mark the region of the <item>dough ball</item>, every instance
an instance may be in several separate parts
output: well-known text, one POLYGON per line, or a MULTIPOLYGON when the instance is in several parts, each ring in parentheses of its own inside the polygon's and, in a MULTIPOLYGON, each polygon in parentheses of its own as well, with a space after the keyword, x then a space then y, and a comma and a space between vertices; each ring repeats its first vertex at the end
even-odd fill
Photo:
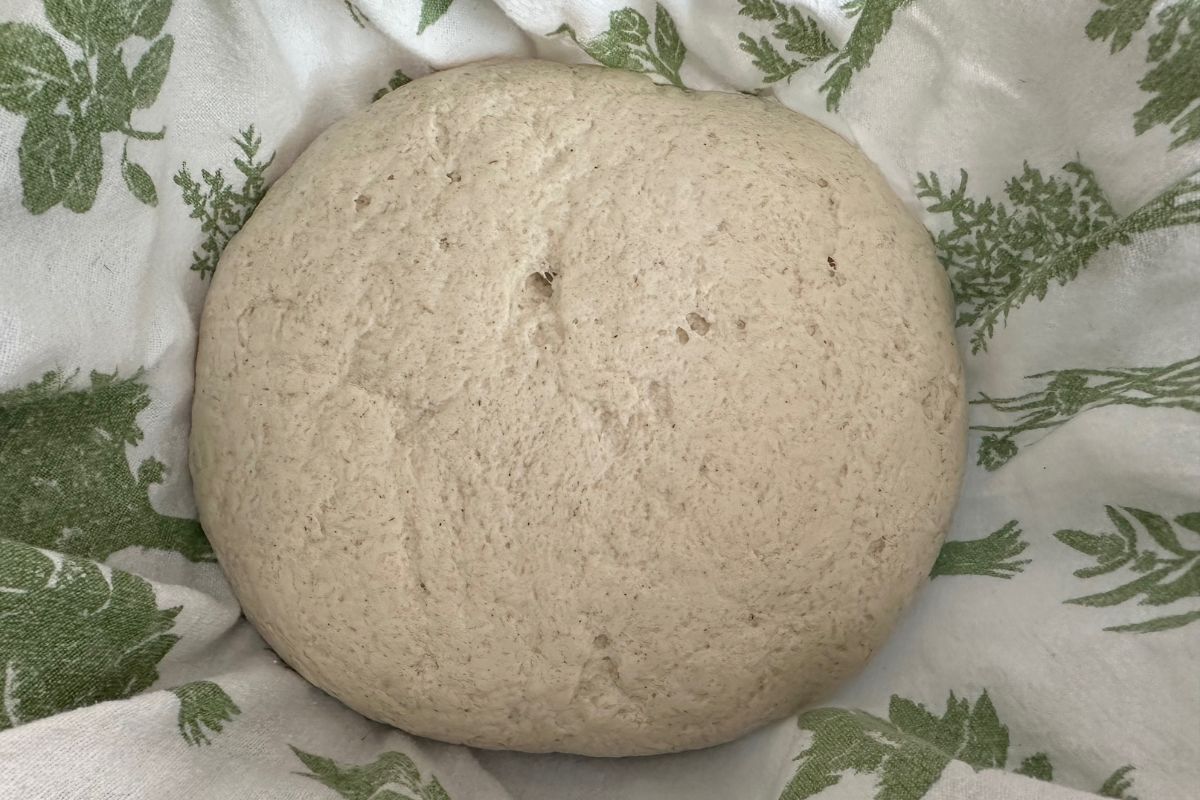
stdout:
POLYGON ((743 95, 682 92, 625 72, 531 61, 471 65, 417 80, 331 128, 281 177, 221 260, 204 310, 199 345, 191 459, 202 521, 250 621, 301 675, 363 714, 420 735, 479 747, 605 755, 660 753, 717 744, 820 699, 865 664, 931 567, 953 508, 964 456, 964 403, 948 285, 929 238, 862 154, 819 124, 775 104, 743 95))

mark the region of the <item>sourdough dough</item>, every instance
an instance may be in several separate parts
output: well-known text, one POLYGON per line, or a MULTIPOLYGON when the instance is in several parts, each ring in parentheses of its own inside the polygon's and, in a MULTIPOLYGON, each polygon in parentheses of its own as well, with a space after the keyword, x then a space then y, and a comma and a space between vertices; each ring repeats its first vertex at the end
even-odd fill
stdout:
POLYGON ((675 91, 626 72, 534 62, 471 65, 418 80, 328 130, 277 183, 221 259, 202 315, 191 458, 202 521, 247 615, 279 654, 306 678, 362 713, 420 735, 482 747, 608 755, 657 753, 717 744, 820 698, 865 664, 930 568, 953 507, 964 455, 964 404, 948 286, 928 237, 862 154, 816 122, 751 96, 675 91))

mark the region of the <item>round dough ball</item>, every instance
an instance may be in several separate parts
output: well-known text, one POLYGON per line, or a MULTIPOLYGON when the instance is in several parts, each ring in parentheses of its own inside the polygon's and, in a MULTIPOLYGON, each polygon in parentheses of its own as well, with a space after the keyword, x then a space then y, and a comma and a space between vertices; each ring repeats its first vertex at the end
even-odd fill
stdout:
POLYGON ((479 747, 605 755, 660 753, 721 743, 823 696, 865 664, 932 565, 956 497, 964 455, 964 404, 948 284, 927 236, 863 155, 819 124, 774 104, 743 95, 681 92, 625 72, 536 62, 471 65, 418 80, 329 129, 279 180, 221 260, 202 316, 191 457, 201 518, 246 614, 280 655, 306 678, 361 713, 420 735, 479 747))

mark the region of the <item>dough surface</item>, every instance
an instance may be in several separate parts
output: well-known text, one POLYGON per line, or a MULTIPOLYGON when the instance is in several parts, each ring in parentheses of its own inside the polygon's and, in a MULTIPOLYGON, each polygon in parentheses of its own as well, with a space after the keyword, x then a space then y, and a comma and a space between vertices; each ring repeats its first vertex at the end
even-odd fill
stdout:
POLYGON ((204 309, 199 342, 191 460, 201 519, 250 621, 301 675, 363 714, 423 736, 488 748, 622 755, 673 751, 721 743, 824 696, 863 665, 928 574, 952 511, 964 460, 965 408, 948 285, 928 237, 865 157, 834 133, 780 106, 742 95, 680 92, 625 72, 539 61, 464 66, 417 80, 325 132, 275 185, 221 259, 204 309))

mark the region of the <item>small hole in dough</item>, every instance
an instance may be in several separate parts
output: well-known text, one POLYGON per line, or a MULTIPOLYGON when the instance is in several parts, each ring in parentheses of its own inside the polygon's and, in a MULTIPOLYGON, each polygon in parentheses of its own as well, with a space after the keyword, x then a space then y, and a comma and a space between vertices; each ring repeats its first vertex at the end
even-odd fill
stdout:
POLYGON ((546 300, 550 299, 553 294, 553 288, 552 283, 553 277, 553 273, 540 273, 536 272, 528 275, 525 282, 525 287, 527 291, 539 298, 546 300))

